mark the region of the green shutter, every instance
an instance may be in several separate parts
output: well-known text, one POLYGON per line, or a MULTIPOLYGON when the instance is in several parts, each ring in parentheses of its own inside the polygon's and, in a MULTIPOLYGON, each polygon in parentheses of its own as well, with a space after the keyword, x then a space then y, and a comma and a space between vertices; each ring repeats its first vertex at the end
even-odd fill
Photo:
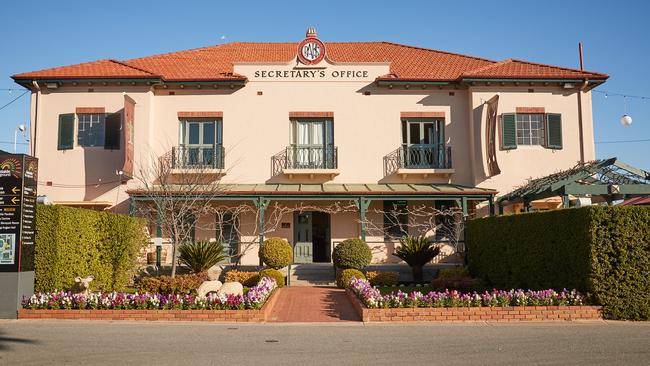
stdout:
POLYGON ((562 149, 562 131, 561 114, 547 114, 546 137, 546 147, 552 149, 562 149))
POLYGON ((71 113, 67 114, 59 114, 58 135, 58 150, 66 150, 73 149, 74 145, 74 131, 75 115, 71 113))
POLYGON ((502 149, 507 150, 512 149, 516 149, 517 145, 516 126, 516 115, 513 113, 503 113, 501 119, 501 145, 502 149))
POLYGON ((120 150, 121 130, 121 113, 113 113, 107 115, 105 121, 105 136, 104 149, 120 150))

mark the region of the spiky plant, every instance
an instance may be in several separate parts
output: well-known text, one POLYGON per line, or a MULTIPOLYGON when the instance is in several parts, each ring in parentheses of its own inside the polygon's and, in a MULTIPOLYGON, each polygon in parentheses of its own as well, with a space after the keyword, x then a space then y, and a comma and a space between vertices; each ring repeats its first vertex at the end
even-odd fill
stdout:
POLYGON ((396 249, 393 255, 401 259, 411 267, 414 282, 423 282, 423 267, 437 256, 441 249, 428 241, 426 237, 422 236, 404 236, 400 241, 400 247, 396 249))
POLYGON ((192 272, 199 273, 206 271, 213 266, 224 260, 227 257, 224 253, 224 249, 222 244, 218 242, 199 241, 186 243, 179 247, 179 262, 189 267, 192 272))

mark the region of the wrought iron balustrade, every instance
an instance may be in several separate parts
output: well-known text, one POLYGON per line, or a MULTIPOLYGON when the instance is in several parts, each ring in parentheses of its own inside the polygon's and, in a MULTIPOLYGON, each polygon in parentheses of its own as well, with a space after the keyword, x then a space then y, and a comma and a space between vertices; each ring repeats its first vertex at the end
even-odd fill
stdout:
POLYGON ((286 148, 272 157, 272 171, 275 176, 280 173, 285 169, 337 169, 338 165, 337 160, 337 146, 325 146, 291 145, 286 148))
POLYGON ((182 145, 172 148, 172 168, 177 169, 223 169, 225 152, 223 145, 219 144, 218 145, 208 146, 192 146, 182 145))
POLYGON ((395 173, 399 169, 452 169, 451 147, 443 145, 403 145, 384 157, 384 166, 385 174, 388 175, 395 173))

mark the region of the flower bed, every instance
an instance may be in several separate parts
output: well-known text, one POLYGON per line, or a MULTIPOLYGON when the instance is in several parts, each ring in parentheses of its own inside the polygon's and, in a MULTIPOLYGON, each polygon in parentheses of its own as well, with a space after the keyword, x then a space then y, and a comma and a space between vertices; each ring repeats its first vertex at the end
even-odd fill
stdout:
POLYGON ((456 320, 494 320, 498 321, 519 320, 550 320, 601 319, 601 309, 597 306, 585 306, 585 297, 575 290, 558 292, 551 290, 535 291, 527 290, 493 291, 480 294, 476 293, 461 293, 453 291, 423 293, 416 291, 409 293, 398 291, 383 295, 366 280, 353 278, 350 282, 347 290, 352 302, 364 321, 433 321, 456 320))
POLYGON ((72 294, 68 292, 38 293, 23 301, 23 308, 18 313, 18 318, 55 318, 102 319, 121 320, 125 319, 146 320, 202 320, 263 321, 266 317, 266 312, 272 305, 271 297, 273 291, 277 286, 274 279, 263 278, 257 286, 251 287, 245 295, 237 295, 219 296, 210 293, 206 298, 199 298, 193 295, 132 294, 120 293, 91 293, 87 296, 80 294, 72 294))

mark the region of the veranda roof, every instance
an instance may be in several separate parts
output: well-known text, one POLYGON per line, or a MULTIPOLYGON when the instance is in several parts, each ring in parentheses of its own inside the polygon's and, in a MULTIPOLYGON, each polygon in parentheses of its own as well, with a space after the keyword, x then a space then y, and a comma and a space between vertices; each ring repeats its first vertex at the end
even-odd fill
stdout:
MULTIPOLYGON (((432 196, 474 196, 486 199, 496 194, 496 190, 452 184, 225 184, 218 186, 219 194, 226 196, 298 196, 330 196, 334 197, 349 196, 419 196, 423 197, 432 196)), ((154 193, 136 189, 127 191, 133 197, 141 197, 154 193)), ((178 195, 188 192, 179 186, 178 195)), ((173 187, 166 187, 167 192, 174 191, 173 187)), ((201 194, 200 190, 194 190, 192 194, 201 194)))
POLYGON ((614 158, 599 160, 578 164, 573 168, 532 180, 525 185, 499 198, 498 203, 528 202, 548 197, 570 195, 576 196, 641 195, 650 194, 650 173, 624 163, 614 158))

